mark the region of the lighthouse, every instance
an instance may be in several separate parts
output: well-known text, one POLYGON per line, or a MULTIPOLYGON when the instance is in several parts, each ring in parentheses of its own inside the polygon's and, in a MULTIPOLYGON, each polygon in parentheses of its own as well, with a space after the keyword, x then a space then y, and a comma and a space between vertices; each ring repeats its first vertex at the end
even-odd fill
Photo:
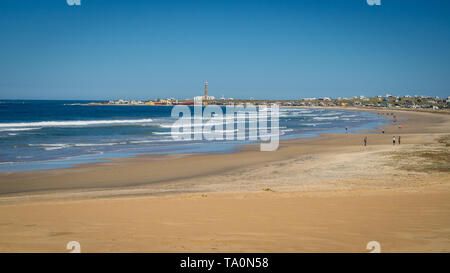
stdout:
POLYGON ((205 82, 205 93, 203 103, 203 105, 207 105, 208 96, 207 91, 208 83, 206 79, 205 82))
POLYGON ((207 94, 208 83, 209 82, 205 81, 205 95, 204 99, 205 101, 208 100, 208 92, 207 94))

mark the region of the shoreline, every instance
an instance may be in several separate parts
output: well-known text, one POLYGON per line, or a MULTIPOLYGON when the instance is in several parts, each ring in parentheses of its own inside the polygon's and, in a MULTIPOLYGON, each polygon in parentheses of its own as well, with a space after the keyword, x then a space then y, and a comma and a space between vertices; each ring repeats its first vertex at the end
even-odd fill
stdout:
MULTIPOLYGON (((307 153, 327 153, 326 148, 330 146, 325 144, 341 137, 356 139, 366 132, 370 136, 381 136, 375 132, 383 129, 387 132, 383 135, 386 139, 391 139, 390 133, 407 133, 406 129, 398 129, 388 121, 384 125, 368 131, 359 131, 350 135, 331 133, 318 133, 318 137, 280 140, 280 148, 275 152, 263 153, 259 151, 258 144, 240 145, 233 153, 165 154, 142 154, 134 157, 114 158, 108 158, 103 162, 94 162, 77 164, 72 168, 66 168, 45 170, 10 172, 0 172, 0 204, 11 197, 50 195, 61 195, 68 191, 76 192, 75 196, 82 195, 89 191, 94 196, 107 196, 106 191, 126 191, 132 188, 138 188, 191 179, 197 177, 203 177, 230 172, 244 168, 261 165, 263 163, 272 163, 288 160, 302 154, 301 147, 312 146, 307 153), (89 177, 93 182, 89 183, 83 182, 89 177), (201 168, 201 164, 207 164, 209 168, 201 168), (170 169, 178 169, 178 172, 170 173, 170 169), (219 162, 211 165, 210 160, 219 162), (66 181, 64 186, 58 181, 66 181), (240 159, 237 164, 235 159, 240 159), (189 167, 184 166, 189 163, 189 167)), ((158 195, 166 192, 187 193, 177 187, 173 188, 157 187, 156 193, 150 189, 142 189, 143 193, 158 195)), ((362 145, 362 139, 359 139, 349 146, 362 145)), ((341 145, 332 145, 334 149, 345 150, 341 145)), ((418 115, 431 115, 428 113, 414 113, 418 115)), ((379 111, 368 110, 366 112, 379 113, 379 111)), ((116 192, 110 194, 116 196, 116 192)), ((400 117, 399 120, 406 119, 400 117)), ((387 140, 386 144, 391 142, 387 140)))
MULTIPOLYGON (((239 145, 233 148, 233 151, 229 153, 216 153, 218 152, 206 153, 154 154, 150 153, 138 154, 131 156, 108 158, 103 158, 96 162, 90 162, 73 164, 73 167, 36 170, 32 170, 4 172, 0 172, 0 180, 6 181, 13 179, 16 184, 18 179, 28 179, 37 177, 42 181, 47 176, 62 175, 61 180, 65 180, 63 176, 70 176, 71 173, 76 173, 79 171, 94 171, 106 166, 134 165, 142 163, 147 163, 154 162, 163 163, 164 161, 180 159, 187 161, 194 160, 201 158, 228 156, 244 153, 252 153, 251 157, 255 154, 260 153, 259 148, 260 143, 256 143, 239 145)), ((30 190, 22 187, 23 191, 9 190, 5 192, 5 184, 0 184, 0 204, 10 197, 27 196, 36 196, 51 194, 54 190, 58 196, 61 190, 73 190, 78 191, 76 195, 81 194, 87 191, 99 191, 101 197, 105 191, 113 191, 116 189, 126 192, 127 188, 136 187, 147 184, 143 183, 130 184, 124 183, 123 187, 115 184, 110 187, 105 187, 93 188, 89 186, 85 188, 77 188, 76 186, 67 188, 63 188, 54 187, 57 183, 55 181, 50 189, 41 188, 30 190)), ((287 145, 287 149, 293 143, 300 142, 304 145, 308 145, 309 140, 314 141, 333 136, 346 135, 338 133, 317 132, 315 136, 287 139, 280 139, 280 145, 279 149, 287 145)), ((357 135, 367 132, 375 132, 386 126, 391 122, 386 116, 381 126, 379 125, 370 130, 366 130, 360 129, 352 133, 357 135)), ((224 170, 220 168, 208 171, 199 170, 193 174, 196 176, 207 176, 224 170)), ((182 179, 188 177, 187 176, 158 179, 152 180, 152 183, 162 183, 182 179)), ((169 190, 170 194, 182 194, 186 191, 178 191, 169 190)), ((160 195, 165 193, 157 192, 151 195, 160 195)), ((231 168, 239 169, 233 163, 231 168)), ((127 178, 122 176, 119 180, 126 180, 127 178)), ((375 111, 363 111, 366 112, 371 112, 375 114, 375 111)), ((346 109, 350 111, 355 111, 355 109, 346 109)), ((296 107, 299 108, 308 108, 306 107, 296 107)))
POLYGON ((163 160, 156 160, 150 156, 127 159, 63 170, 37 172, 32 175, 22 173, 18 174, 0 175, 0 191, 16 191, 8 196, 0 196, 0 252, 66 252, 65 245, 70 240, 79 240, 84 252, 366 252, 365 245, 372 240, 380 241, 383 252, 450 252, 450 172, 423 168, 430 164, 425 159, 411 156, 431 151, 449 151, 439 141, 450 134, 450 116, 427 113, 397 112, 398 120, 409 119, 401 129, 391 125, 383 127, 387 134, 367 132, 369 145, 365 148, 361 143, 365 132, 354 134, 327 134, 313 139, 297 139, 282 141, 277 152, 263 153, 251 146, 245 146, 241 152, 230 154, 189 155, 180 157, 169 156, 163 160), (402 145, 393 146, 391 139, 393 135, 402 135, 402 145))
MULTIPOLYGON (((183 155, 204 154, 222 154, 235 153, 240 151, 242 147, 260 145, 261 141, 246 141, 250 143, 242 144, 231 144, 226 149, 218 149, 210 148, 210 151, 202 152, 175 152, 163 153, 156 151, 147 151, 145 152, 137 150, 133 151, 129 150, 117 151, 107 151, 103 154, 99 155, 91 154, 84 154, 71 156, 58 159, 51 159, 39 161, 9 162, 5 162, 3 168, 0 169, 0 173, 12 173, 42 171, 48 171, 62 169, 78 168, 81 166, 92 165, 98 163, 116 161, 122 159, 137 158, 151 155, 154 158, 159 158, 164 159, 165 156, 173 154, 183 156, 183 155), (4 168, 7 164, 11 164, 13 170, 8 170, 4 168), (45 166, 46 164, 53 165, 52 167, 45 166), (84 157, 88 159, 79 159, 84 157), (22 165, 26 167, 19 167, 22 165)), ((311 130, 303 133, 305 135, 301 137, 298 135, 280 135, 280 141, 284 141, 299 138, 313 138, 320 137, 321 134, 336 134, 337 129, 329 128, 331 129, 321 129, 318 131, 311 130)), ((363 128, 367 126, 360 126, 356 129, 351 129, 354 133, 363 132, 368 130, 375 131, 380 127, 389 123, 388 118, 384 117, 377 121, 373 121, 369 128, 363 128)), ((372 111, 361 111, 357 109, 342 109, 354 112, 368 112, 375 113, 372 111)), ((308 109, 308 107, 294 107, 301 109, 308 109)), ((213 145, 212 143, 205 142, 206 145, 213 145)), ((292 107, 284 107, 288 108, 292 107)))
MULTIPOLYGON (((125 150, 120 152, 116 151, 107 151, 103 154, 85 154, 75 155, 59 159, 51 159, 39 161, 8 162, 2 163, 1 173, 13 173, 20 172, 43 171, 48 171, 58 169, 76 168, 89 164, 93 164, 125 158, 134 158, 149 155, 153 155, 157 158, 159 155, 178 154, 185 155, 196 154, 198 152, 166 153, 136 150, 132 151, 125 150)), ((329 110, 334 109, 344 111, 366 112, 377 113, 392 112, 392 111, 368 108, 348 107, 342 107, 338 106, 334 107, 328 106, 281 106, 281 108, 323 109, 329 110)), ((239 150, 240 146, 251 145, 258 145, 259 141, 254 143, 244 144, 237 144, 225 149, 221 148, 219 150, 213 149, 209 152, 199 152, 198 154, 214 154, 233 153, 239 150)), ((328 134, 332 134, 337 133, 335 129, 324 129, 323 131, 306 133, 306 138, 319 137, 321 133, 328 134)), ((374 131, 383 125, 375 124, 372 125, 373 129, 369 129, 374 131)), ((288 135, 287 135, 279 140, 294 139, 288 135)), ((399 109, 393 111, 410 111, 406 109, 399 109)), ((365 132, 367 129, 356 129, 359 131, 365 132)), ((295 136, 299 139, 304 137, 295 136)), ((422 111, 414 111, 417 112, 424 112, 422 111)), ((383 123, 382 121, 377 123, 383 123)))

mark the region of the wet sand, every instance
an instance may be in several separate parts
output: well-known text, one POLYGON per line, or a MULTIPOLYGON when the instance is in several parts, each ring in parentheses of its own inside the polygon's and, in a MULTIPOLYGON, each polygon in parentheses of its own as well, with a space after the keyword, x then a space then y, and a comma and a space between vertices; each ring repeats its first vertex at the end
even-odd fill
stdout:
POLYGON ((367 252, 366 245, 368 241, 379 241, 383 251, 430 252, 450 251, 450 176, 448 171, 418 168, 427 164, 423 158, 405 156, 422 151, 449 151, 438 140, 450 133, 450 115, 399 111, 395 114, 403 128, 386 125, 384 135, 380 130, 355 134, 327 134, 318 138, 283 141, 277 152, 260 152, 258 146, 249 146, 234 154, 150 156, 126 159, 116 159, 106 163, 85 164, 77 168, 56 170, 12 173, 0 173, 0 251, 25 252, 66 252, 65 245, 68 241, 79 241, 84 252, 110 251, 143 252, 173 251, 240 252, 254 251, 263 252, 367 252), (401 146, 392 146, 392 135, 403 137, 401 146), (368 137, 368 147, 362 145, 364 136, 368 137), (407 166, 420 166, 415 169, 407 166))

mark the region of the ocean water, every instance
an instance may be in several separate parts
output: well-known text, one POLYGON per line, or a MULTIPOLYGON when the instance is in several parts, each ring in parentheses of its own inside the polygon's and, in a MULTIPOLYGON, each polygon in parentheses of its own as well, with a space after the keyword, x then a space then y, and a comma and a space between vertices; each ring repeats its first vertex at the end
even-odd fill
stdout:
MULTIPOLYGON (((170 133, 176 118, 171 117, 172 106, 86 106, 84 101, 34 101, 2 100, 0 104, 0 171, 22 171, 73 167, 74 164, 103 161, 110 158, 129 157, 149 153, 161 154, 178 153, 229 153, 235 151, 239 145, 253 143, 249 140, 233 141, 227 140, 219 141, 193 140, 189 141, 173 139, 170 133)), ((281 139, 309 137, 314 137, 323 132, 345 132, 345 127, 349 127, 349 133, 373 129, 385 122, 383 118, 371 113, 330 109, 288 108, 280 108, 279 130, 281 139)))

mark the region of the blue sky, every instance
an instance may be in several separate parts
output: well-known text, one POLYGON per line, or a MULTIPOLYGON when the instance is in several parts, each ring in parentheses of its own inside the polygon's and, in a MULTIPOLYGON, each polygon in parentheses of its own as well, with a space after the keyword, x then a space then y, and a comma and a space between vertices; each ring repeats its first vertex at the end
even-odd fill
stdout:
POLYGON ((365 0, 308 0, 286 1, 244 0, 170 1, 82 0, 82 6, 68 6, 65 0, 1 0, 0 8, 0 99, 104 99, 133 98, 142 99, 160 97, 190 98, 201 94, 204 80, 208 80, 210 95, 240 98, 261 98, 294 99, 299 97, 373 95, 389 93, 397 94, 450 96, 450 0, 381 0, 381 6, 368 6, 365 0))

